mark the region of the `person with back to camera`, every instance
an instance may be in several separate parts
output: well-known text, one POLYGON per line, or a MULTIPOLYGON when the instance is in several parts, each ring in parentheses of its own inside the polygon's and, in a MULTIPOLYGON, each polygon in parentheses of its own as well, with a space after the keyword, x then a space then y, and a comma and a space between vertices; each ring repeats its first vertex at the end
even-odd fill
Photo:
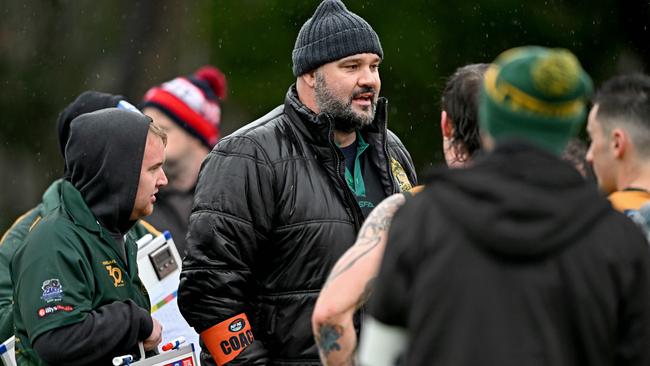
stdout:
POLYGON ((480 99, 479 122, 487 154, 466 169, 435 171, 425 189, 410 200, 395 214, 360 341, 360 365, 391 365, 398 358, 401 365, 592 365, 650 365, 650 253, 644 238, 631 221, 614 209, 593 184, 585 180, 571 164, 559 158, 569 140, 577 134, 586 118, 586 102, 593 85, 577 59, 569 50, 522 46, 502 53, 487 69, 480 99))

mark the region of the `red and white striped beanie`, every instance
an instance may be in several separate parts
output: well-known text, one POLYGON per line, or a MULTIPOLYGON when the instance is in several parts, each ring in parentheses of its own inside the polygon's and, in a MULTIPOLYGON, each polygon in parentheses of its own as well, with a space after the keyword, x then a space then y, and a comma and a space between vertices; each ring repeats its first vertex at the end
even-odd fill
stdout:
POLYGON ((198 139, 206 146, 211 149, 217 142, 220 136, 220 127, 221 113, 220 102, 226 98, 227 82, 224 74, 215 67, 207 65, 200 68, 193 75, 178 77, 148 90, 143 98, 142 109, 146 107, 155 107, 165 114, 182 128, 198 139))

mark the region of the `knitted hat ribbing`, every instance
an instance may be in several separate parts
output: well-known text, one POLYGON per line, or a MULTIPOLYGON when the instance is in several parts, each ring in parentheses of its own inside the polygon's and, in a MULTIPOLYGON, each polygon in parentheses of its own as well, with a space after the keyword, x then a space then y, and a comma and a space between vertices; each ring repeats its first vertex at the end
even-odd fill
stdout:
POLYGON ((374 53, 383 59, 383 51, 378 36, 372 28, 364 19, 349 11, 340 0, 324 0, 317 8, 313 16, 305 22, 299 33, 292 53, 293 73, 296 77, 313 70, 324 64, 355 54, 366 53, 374 53))

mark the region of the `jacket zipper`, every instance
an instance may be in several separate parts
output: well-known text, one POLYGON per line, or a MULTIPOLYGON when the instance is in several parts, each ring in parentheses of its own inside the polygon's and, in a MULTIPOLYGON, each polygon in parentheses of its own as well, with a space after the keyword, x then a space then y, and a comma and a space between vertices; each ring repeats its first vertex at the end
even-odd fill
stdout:
POLYGON ((338 149, 335 145, 333 141, 333 123, 328 115, 327 117, 328 123, 328 135, 330 146, 330 150, 334 153, 336 170, 337 170, 337 180, 342 187, 345 193, 355 226, 356 230, 358 231, 361 225, 360 212, 356 199, 352 195, 352 193, 343 178, 344 172, 342 168, 341 161, 339 155, 338 149))
MULTIPOLYGON (((387 117, 385 120, 386 125, 382 132, 383 146, 385 157, 385 161, 387 169, 388 176, 390 181, 390 185, 391 191, 389 196, 395 193, 400 193, 396 191, 395 182, 395 178, 392 171, 391 166, 390 156, 388 152, 387 131, 387 117)), ((386 104, 383 108, 387 108, 386 104)), ((388 113, 383 112, 386 114, 388 113)))

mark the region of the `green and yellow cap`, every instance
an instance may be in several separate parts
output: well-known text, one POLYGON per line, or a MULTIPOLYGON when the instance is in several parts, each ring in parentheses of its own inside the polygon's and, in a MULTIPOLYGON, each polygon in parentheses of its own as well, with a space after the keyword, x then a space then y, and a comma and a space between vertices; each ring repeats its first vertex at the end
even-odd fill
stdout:
POLYGON ((480 99, 479 116, 480 127, 497 141, 513 138, 524 139, 557 154, 561 153, 570 139, 576 135, 584 122, 586 114, 586 102, 593 89, 593 84, 588 74, 584 71, 575 55, 566 49, 528 46, 511 49, 504 52, 492 63, 486 72, 480 99))

